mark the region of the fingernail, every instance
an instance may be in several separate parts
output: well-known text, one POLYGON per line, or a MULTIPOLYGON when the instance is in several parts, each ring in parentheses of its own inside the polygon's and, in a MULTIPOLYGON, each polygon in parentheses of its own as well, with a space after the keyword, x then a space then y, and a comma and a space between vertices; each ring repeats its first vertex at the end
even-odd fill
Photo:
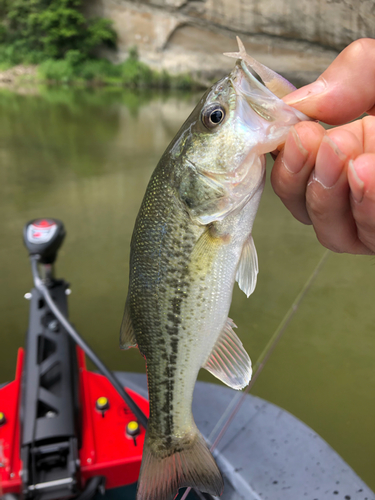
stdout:
POLYGON ((319 94, 323 92, 327 88, 327 84, 324 79, 320 79, 295 91, 289 95, 284 98, 284 101, 288 104, 293 104, 298 103, 308 98, 319 94))
POLYGON ((291 173, 295 174, 301 171, 306 162, 308 155, 308 151, 304 148, 302 144, 299 136, 297 132, 294 127, 292 127, 287 137, 284 148, 283 157, 283 163, 286 169, 291 173))
POLYGON ((346 161, 347 157, 344 153, 342 153, 336 144, 326 135, 323 139, 318 152, 316 159, 314 174, 314 180, 318 181, 324 188, 331 188, 336 184, 340 176, 346 161))
POLYGON ((360 178, 354 164, 353 160, 350 160, 348 166, 351 175, 349 179, 350 179, 350 185, 351 193, 354 199, 357 203, 361 203, 364 193, 364 183, 360 178))

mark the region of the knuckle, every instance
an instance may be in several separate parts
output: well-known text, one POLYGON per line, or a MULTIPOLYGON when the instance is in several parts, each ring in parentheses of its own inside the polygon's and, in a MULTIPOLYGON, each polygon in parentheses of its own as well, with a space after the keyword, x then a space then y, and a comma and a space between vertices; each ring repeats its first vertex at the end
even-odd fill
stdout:
POLYGON ((357 216, 356 221, 356 223, 358 230, 361 234, 366 235, 375 239, 375 224, 373 219, 369 217, 364 217, 358 218, 357 216))
POLYGON ((375 237, 373 232, 371 233, 364 231, 360 228, 358 228, 358 238, 369 250, 373 255, 375 252, 375 237))
POLYGON ((316 230, 316 234, 317 238, 321 245, 330 250, 336 253, 342 253, 346 251, 341 245, 339 245, 334 241, 332 241, 328 235, 323 233, 323 234, 316 230))
MULTIPOLYGON (((314 227, 318 241, 326 248, 336 253, 368 253, 367 251, 363 252, 367 247, 361 239, 358 234, 354 224, 352 225, 342 221, 337 221, 329 226, 319 226, 318 229, 314 226, 314 227)), ((374 241, 373 241, 372 245, 375 249, 374 241)))

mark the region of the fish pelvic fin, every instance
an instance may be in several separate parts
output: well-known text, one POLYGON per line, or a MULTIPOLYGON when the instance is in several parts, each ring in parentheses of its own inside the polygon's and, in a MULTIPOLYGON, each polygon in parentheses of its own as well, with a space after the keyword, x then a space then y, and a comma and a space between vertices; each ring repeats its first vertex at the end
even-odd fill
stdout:
POLYGON ((197 431, 192 437, 179 439, 173 443, 172 448, 160 453, 150 438, 146 437, 143 452, 143 456, 138 485, 136 500, 172 500, 177 496, 179 488, 189 486, 212 495, 221 495, 224 486, 222 476, 213 457, 210 452, 202 435, 197 431))
POLYGON ((245 350, 241 341, 232 329, 237 326, 229 317, 209 357, 203 366, 209 372, 231 388, 239 390, 247 386, 251 379, 252 373, 252 369, 250 357, 245 350))
POLYGON ((127 298, 125 306, 124 314, 121 326, 120 333, 120 349, 128 349, 132 347, 137 347, 137 343, 132 322, 131 317, 129 302, 129 298, 127 298))

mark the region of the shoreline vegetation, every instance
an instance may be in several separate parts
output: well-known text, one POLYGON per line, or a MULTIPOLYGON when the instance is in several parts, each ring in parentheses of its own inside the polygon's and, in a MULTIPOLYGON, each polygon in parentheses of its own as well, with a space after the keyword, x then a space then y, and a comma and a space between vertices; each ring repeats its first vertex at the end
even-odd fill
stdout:
POLYGON ((138 59, 137 47, 131 47, 128 58, 123 62, 118 64, 114 64, 106 59, 88 59, 81 61, 79 59, 79 54, 69 53, 64 59, 58 60, 49 59, 41 63, 38 68, 38 79, 46 83, 55 84, 59 83, 76 85, 77 86, 87 85, 92 86, 115 86, 124 87, 132 89, 147 88, 154 89, 164 89, 189 90, 202 87, 188 74, 184 74, 172 75, 165 71, 157 71, 149 67, 138 59))
POLYGON ((133 89, 188 90, 200 89, 203 85, 188 74, 171 74, 165 71, 156 71, 139 60, 137 47, 129 48, 128 58, 123 63, 115 64, 106 59, 97 56, 100 47, 116 48, 117 35, 110 20, 104 18, 86 19, 81 11, 82 0, 0 0, 0 87, 16 87, 37 84, 57 85, 61 84, 79 87, 90 87, 113 86, 133 89))
POLYGON ((19 63, 15 64, 0 59, 0 87, 22 87, 39 84, 54 85, 65 85, 77 87, 121 87, 133 90, 140 89, 171 90, 198 90, 206 87, 186 73, 174 75, 164 71, 157 71, 150 68, 138 59, 136 48, 132 48, 128 59, 119 64, 114 64, 105 59, 97 58, 86 59, 82 61, 73 59, 76 54, 69 54, 63 59, 47 59, 38 64, 19 63))

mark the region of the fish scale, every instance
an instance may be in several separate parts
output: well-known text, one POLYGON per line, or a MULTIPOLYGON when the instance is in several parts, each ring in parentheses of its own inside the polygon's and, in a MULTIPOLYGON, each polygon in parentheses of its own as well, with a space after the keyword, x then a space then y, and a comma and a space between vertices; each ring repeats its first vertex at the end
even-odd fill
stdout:
MULTIPOLYGON (((284 103, 264 85, 260 74, 254 76, 253 62, 241 46, 234 71, 207 91, 163 155, 150 180, 136 222, 131 244, 129 288, 120 340, 122 348, 138 346, 146 361, 150 407, 150 413, 136 500, 171 500, 181 486, 190 486, 218 496, 223 489, 223 480, 216 464, 195 424, 191 409, 194 386, 199 371, 202 366, 232 388, 241 389, 247 385, 251 377, 251 361, 234 331, 235 324, 228 317, 235 280, 248 296, 254 291, 258 271, 257 258, 251 232, 265 181, 265 153, 273 150, 284 141, 289 127, 306 117, 284 103)), ((275 90, 275 73, 267 74, 275 90)))
POLYGON ((168 176, 165 166, 161 166, 160 171, 156 171, 145 196, 143 206, 136 223, 132 243, 131 280, 134 285, 134 298, 131 303, 133 321, 140 351, 147 358, 148 374, 148 382, 151 393, 156 396, 150 402, 150 417, 149 434, 164 435, 165 448, 169 447, 173 433, 173 393, 179 338, 179 328, 181 324, 181 304, 188 296, 190 284, 188 277, 189 271, 186 262, 186 257, 192 249, 197 239, 197 231, 189 231, 189 217, 180 202, 168 207, 165 202, 166 192, 168 196, 173 196, 172 190, 165 180, 168 176), (154 246, 157 250, 158 260, 155 267, 153 252, 154 246), (166 337, 158 335, 159 330, 165 331, 166 337), (147 287, 149 293, 138 293, 147 287), (163 224, 163 233, 158 229, 163 224), (158 377, 153 377, 154 371, 158 377), (156 370, 152 367, 156 364, 156 370))

